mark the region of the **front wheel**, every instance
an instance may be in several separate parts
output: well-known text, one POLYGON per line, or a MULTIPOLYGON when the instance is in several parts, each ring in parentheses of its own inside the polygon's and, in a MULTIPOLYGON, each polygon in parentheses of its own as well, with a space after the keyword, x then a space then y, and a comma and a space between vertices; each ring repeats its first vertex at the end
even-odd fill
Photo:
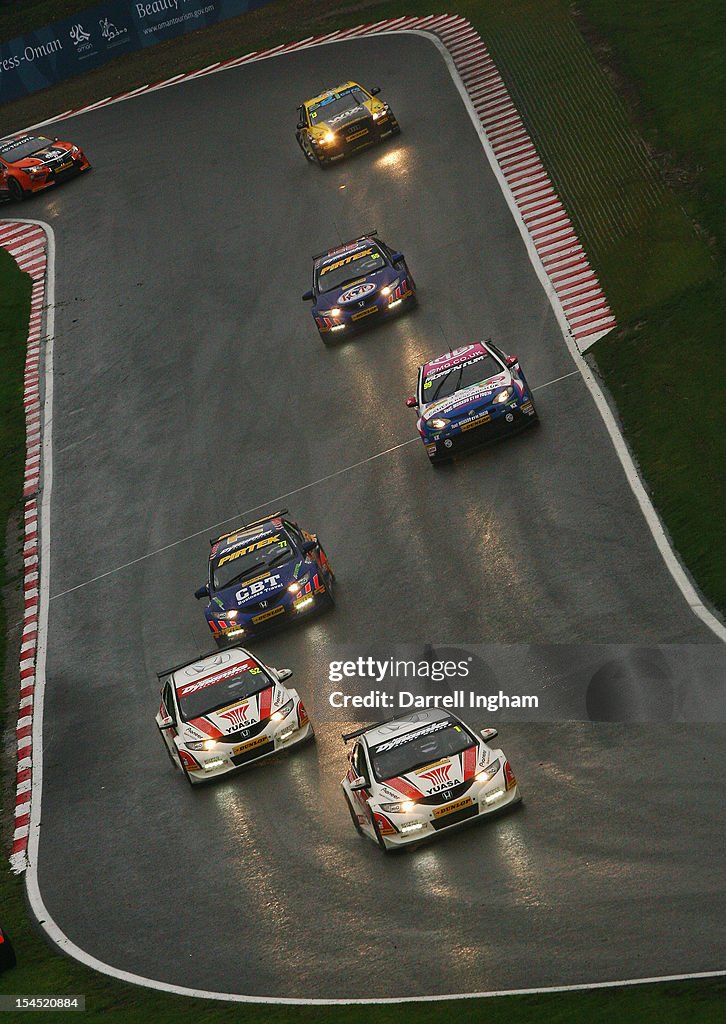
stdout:
POLYGON ((381 834, 374 814, 371 815, 373 829, 378 846, 386 853, 389 851, 381 834))
POLYGON ((163 731, 157 726, 158 731, 165 750, 168 757, 175 769, 180 768, 179 762, 173 756, 165 739, 164 738, 163 731))
POLYGON ((360 825, 357 815, 354 810, 350 800, 344 789, 344 796, 355 830, 360 836, 364 836, 364 832, 360 825))
POLYGON ((195 785, 188 770, 180 755, 178 758, 180 768, 187 782, 191 786, 195 785))
POLYGON ((22 201, 25 197, 22 187, 15 177, 8 177, 8 188, 11 198, 17 201, 22 201))

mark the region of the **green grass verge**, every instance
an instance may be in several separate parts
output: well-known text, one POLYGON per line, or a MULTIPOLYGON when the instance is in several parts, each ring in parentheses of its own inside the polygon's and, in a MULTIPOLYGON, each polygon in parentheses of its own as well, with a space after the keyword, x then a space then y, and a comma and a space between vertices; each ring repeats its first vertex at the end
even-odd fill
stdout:
MULTIPOLYGON (((724 357, 720 336, 726 297, 723 275, 724 232, 726 228, 726 138, 718 129, 726 68, 713 27, 718 21, 716 0, 681 6, 646 0, 638 5, 614 5, 608 0, 583 0, 576 14, 590 44, 586 46, 565 0, 511 0, 499 6, 476 0, 345 5, 335 0, 315 4, 284 2, 124 58, 77 79, 0 108, 0 134, 22 127, 58 112, 222 59, 309 35, 399 14, 457 12, 470 19, 486 40, 579 231, 623 328, 595 347, 596 360, 617 404, 627 435, 679 551, 707 595, 721 607, 726 606, 726 557, 720 522, 723 506, 716 471, 726 463, 719 402, 713 399, 695 415, 675 414, 683 383, 724 378, 724 357)), ((446 1003, 374 1008, 311 1009, 212 1004, 156 994, 105 978, 51 952, 28 925, 21 880, 0 872, 0 918, 14 938, 20 959, 18 969, 0 977, 0 993, 85 993, 91 1020, 110 1010, 118 1020, 284 1022, 436 1022, 462 1010, 446 1003)), ((722 1019, 725 984, 712 981, 583 993, 467 1002, 466 1014, 476 1021, 563 1024, 606 1021, 711 1024, 722 1019)), ((0 250, 0 526, 19 513, 23 463, 22 372, 30 283, 0 250)), ((0 11, 0 38, 7 39, 82 8, 75 0, 44 0, 0 11)), ((5 748, 5 778, 12 776, 11 749, 5 748)), ((0 631, 0 656, 4 656, 5 628, 0 631)))
MULTIPOLYGON (((14 937, 20 965, 0 977, 0 993, 19 995, 40 994, 85 995, 87 1009, 81 1020, 98 1023, 110 1013, 114 1024, 138 1024, 142 1021, 177 1024, 302 1024, 438 1024, 460 1015, 477 1024, 610 1024, 614 1021, 631 1024, 722 1024, 726 982, 718 979, 572 993, 492 998, 462 1002, 412 1003, 376 1006, 284 1007, 202 1000, 156 992, 110 979, 66 958, 54 955, 27 925, 21 879, 10 877, 0 879, 0 903, 3 924, 14 937)), ((32 1020, 68 1022, 74 1018, 67 1013, 34 1011, 32 1020)), ((139 929, 151 926, 139 908, 139 929)), ((295 964, 290 965, 290 976, 294 978, 295 964)))

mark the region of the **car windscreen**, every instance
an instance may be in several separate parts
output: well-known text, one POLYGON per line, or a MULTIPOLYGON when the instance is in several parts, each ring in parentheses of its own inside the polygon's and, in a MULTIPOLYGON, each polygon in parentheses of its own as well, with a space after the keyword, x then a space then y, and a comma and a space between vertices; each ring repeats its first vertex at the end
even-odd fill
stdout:
POLYGON ((450 719, 444 719, 379 744, 371 749, 370 753, 372 766, 375 777, 381 782, 400 776, 416 769, 461 752, 477 743, 470 733, 458 722, 450 719))
POLYGON ((470 361, 463 362, 449 369, 444 370, 432 368, 423 381, 423 402, 428 404, 438 399, 442 399, 474 384, 485 381, 494 376, 503 372, 503 366, 492 356, 488 354, 476 356, 470 361))
POLYGON ((381 250, 375 245, 371 245, 355 252, 343 255, 327 264, 319 267, 316 273, 316 280, 318 291, 322 293, 330 291, 382 269, 386 266, 386 260, 381 250))
POLYGON ((280 529, 274 533, 242 543, 238 547, 219 554, 212 564, 212 586, 214 591, 222 590, 257 573, 283 565, 294 557, 295 552, 284 530, 280 529))
POLYGON ((45 149, 51 144, 50 140, 46 138, 33 136, 27 136, 13 142, 5 143, 0 144, 0 155, 6 162, 11 163, 25 158, 32 155, 37 152, 45 149))
POLYGON ((370 98, 361 89, 353 88, 337 94, 331 98, 327 98, 319 103, 312 105, 308 108, 311 126, 322 122, 326 122, 338 115, 361 105, 370 98))
POLYGON ((265 671, 251 658, 244 662, 218 671, 204 678, 190 681, 177 686, 177 696, 181 716, 184 721, 189 721, 249 697, 272 685, 273 681, 265 671))

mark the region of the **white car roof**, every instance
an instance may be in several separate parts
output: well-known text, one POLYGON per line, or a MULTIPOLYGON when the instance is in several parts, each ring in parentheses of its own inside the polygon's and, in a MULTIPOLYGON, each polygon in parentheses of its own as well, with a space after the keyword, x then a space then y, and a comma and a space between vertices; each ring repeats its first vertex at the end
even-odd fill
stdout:
POLYGON ((188 685, 195 680, 199 681, 226 670, 230 670, 248 660, 260 661, 251 653, 242 648, 232 648, 226 650, 213 653, 203 658, 175 668, 170 674, 175 690, 188 685))
POLYGON ((414 732, 423 727, 438 721, 449 720, 454 720, 452 715, 441 709, 434 708, 424 710, 414 711, 409 714, 381 724, 372 728, 363 735, 369 747, 376 746, 380 743, 391 740, 409 733, 414 732))

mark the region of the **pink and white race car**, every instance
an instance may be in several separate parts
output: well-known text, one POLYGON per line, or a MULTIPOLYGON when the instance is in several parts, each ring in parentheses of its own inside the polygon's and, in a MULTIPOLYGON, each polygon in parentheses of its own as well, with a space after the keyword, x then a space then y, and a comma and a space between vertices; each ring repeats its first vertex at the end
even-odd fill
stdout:
POLYGON ((537 422, 537 415, 531 391, 517 356, 507 355, 489 340, 457 348, 419 367, 416 395, 407 399, 405 404, 418 412, 417 427, 432 465, 447 461, 457 452, 537 422))

